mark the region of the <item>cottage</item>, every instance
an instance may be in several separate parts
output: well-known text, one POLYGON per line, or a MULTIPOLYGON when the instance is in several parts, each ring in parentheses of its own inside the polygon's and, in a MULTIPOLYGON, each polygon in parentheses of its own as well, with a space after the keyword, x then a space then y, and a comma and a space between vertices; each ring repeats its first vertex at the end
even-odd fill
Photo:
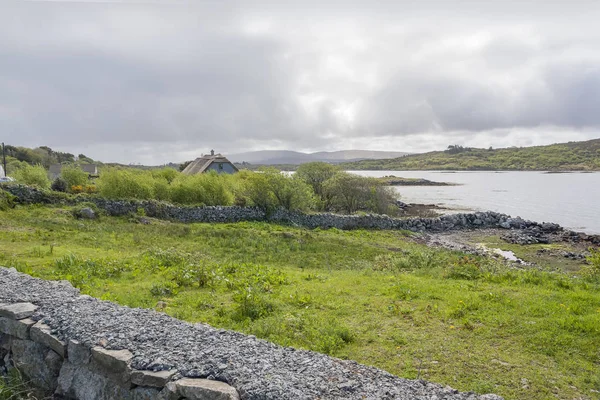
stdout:
POLYGON ((182 172, 188 175, 192 175, 211 171, 215 171, 218 173, 225 173, 232 174, 238 172, 238 168, 225 157, 219 153, 215 155, 214 150, 211 150, 211 155, 204 155, 190 163, 182 172))
MULTIPOLYGON (((49 166, 49 176, 51 180, 53 180, 60 176, 63 166, 62 164, 54 164, 49 166)), ((98 170, 96 164, 82 164, 77 166, 89 174, 92 178, 94 176, 98 176, 98 170)))

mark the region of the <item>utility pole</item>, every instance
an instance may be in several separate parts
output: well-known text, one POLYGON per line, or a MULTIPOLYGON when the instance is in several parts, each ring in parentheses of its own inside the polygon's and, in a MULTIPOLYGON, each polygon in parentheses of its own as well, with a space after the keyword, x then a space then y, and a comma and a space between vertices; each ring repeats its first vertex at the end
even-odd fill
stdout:
POLYGON ((7 175, 6 159, 5 150, 5 145, 3 141, 2 144, 2 150, 4 173, 6 177, 7 175))

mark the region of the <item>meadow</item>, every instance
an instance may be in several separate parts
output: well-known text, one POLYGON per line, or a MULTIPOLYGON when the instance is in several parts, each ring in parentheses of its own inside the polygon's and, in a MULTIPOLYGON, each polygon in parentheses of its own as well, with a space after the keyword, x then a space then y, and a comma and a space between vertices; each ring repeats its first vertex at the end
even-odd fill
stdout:
POLYGON ((139 216, 117 217, 102 216, 96 220, 78 220, 70 207, 18 206, 0 213, 0 264, 45 279, 66 279, 86 294, 134 307, 154 308, 178 318, 248 333, 284 345, 316 351, 378 367, 403 377, 428 379, 460 390, 500 394, 508 399, 597 398, 600 390, 600 258, 596 252, 590 264, 562 274, 541 269, 517 270, 494 259, 427 247, 416 242, 412 233, 395 231, 365 231, 314 230, 263 223, 213 224, 182 224, 150 219, 150 224, 141 224, 139 216))

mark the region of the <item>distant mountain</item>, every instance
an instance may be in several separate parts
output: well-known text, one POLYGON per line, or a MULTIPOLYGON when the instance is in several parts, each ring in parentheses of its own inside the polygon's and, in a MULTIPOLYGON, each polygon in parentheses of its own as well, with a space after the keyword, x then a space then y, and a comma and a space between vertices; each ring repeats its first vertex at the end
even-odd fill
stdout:
POLYGON ((375 159, 388 159, 400 157, 409 154, 405 152, 394 152, 361 150, 347 150, 328 152, 305 153, 301 152, 280 150, 270 150, 266 151, 259 151, 249 152, 227 155, 228 159, 233 162, 239 163, 246 162, 252 164, 272 165, 279 164, 300 164, 309 162, 320 161, 332 163, 336 163, 375 159))
POLYGON ((498 149, 486 149, 462 147, 457 145, 449 146, 447 150, 410 155, 393 159, 366 160, 343 163, 342 168, 350 170, 526 170, 549 171, 600 171, 600 138, 587 141, 562 143, 543 146, 502 148, 498 149))

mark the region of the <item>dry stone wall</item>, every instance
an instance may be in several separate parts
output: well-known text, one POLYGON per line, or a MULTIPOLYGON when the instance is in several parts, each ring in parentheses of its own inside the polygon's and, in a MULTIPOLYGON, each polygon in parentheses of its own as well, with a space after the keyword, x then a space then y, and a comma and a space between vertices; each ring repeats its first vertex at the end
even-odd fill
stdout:
POLYGON ((204 324, 190 324, 151 310, 128 308, 82 295, 66 281, 45 281, 0 266, 0 375, 17 368, 40 396, 52 396, 57 399, 104 400, 126 399, 133 400, 173 400, 188 399, 201 400, 350 399, 393 399, 500 400, 498 396, 459 392, 451 388, 419 380, 402 379, 378 369, 312 352, 279 346, 252 336, 211 327, 204 324))
POLYGON ((223 382, 189 378, 172 381, 177 370, 157 371, 134 370, 130 364, 134 354, 127 350, 111 350, 99 346, 89 347, 76 340, 64 340, 55 335, 50 327, 41 321, 36 321, 30 318, 39 307, 27 302, 0 304, 0 375, 6 375, 13 369, 17 369, 37 396, 51 396, 55 398, 88 400, 99 399, 129 399, 136 400, 165 399, 204 399, 227 400, 239 399, 239 395, 235 389, 223 382))
POLYGON ((464 229, 494 228, 515 229, 539 228, 547 232, 555 232, 563 229, 559 225, 548 223, 541 224, 490 211, 447 215, 436 218, 393 218, 386 215, 344 215, 328 213, 318 213, 310 214, 279 209, 270 213, 255 207, 201 207, 179 206, 158 201, 134 200, 115 200, 92 196, 70 196, 60 193, 45 191, 22 185, 8 184, 0 187, 15 196, 17 201, 24 204, 69 204, 73 205, 84 202, 94 203, 97 207, 112 216, 121 216, 135 214, 142 210, 146 216, 187 223, 198 222, 220 222, 265 221, 295 225, 310 228, 365 229, 388 229, 439 232, 464 229))

